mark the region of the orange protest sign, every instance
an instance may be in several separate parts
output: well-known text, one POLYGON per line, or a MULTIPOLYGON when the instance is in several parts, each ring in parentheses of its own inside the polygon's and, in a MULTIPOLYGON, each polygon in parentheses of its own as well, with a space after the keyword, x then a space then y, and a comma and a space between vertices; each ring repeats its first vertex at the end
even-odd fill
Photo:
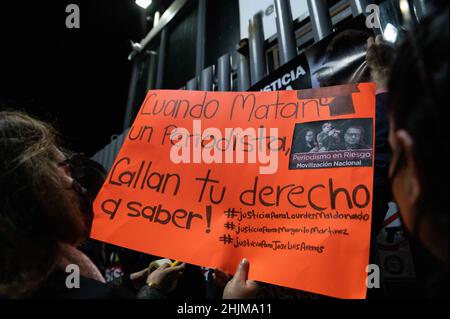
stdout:
POLYGON ((250 261, 249 279, 341 298, 365 298, 371 218, 373 186, 375 94, 375 84, 361 84, 302 91, 235 93, 173 91, 150 91, 94 205, 95 217, 91 234, 92 238, 146 253, 234 273, 237 264, 245 257, 250 261))

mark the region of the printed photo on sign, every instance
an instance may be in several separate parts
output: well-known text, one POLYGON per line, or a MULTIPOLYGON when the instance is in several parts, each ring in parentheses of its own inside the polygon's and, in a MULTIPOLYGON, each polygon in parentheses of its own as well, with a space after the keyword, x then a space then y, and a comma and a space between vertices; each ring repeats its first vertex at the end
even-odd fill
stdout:
POLYGON ((373 163, 373 124, 372 119, 353 119, 349 120, 344 120, 322 121, 318 122, 297 124, 294 131, 292 149, 289 166, 290 170, 305 169, 338 168, 347 167, 372 167, 373 163))

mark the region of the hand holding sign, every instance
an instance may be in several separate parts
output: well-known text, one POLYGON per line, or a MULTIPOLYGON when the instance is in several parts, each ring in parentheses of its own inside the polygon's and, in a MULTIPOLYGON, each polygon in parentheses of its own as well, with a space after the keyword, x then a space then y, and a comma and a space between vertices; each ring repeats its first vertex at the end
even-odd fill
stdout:
POLYGON ((157 268, 157 269, 150 273, 146 281, 149 286, 155 287, 159 289, 163 292, 169 292, 175 289, 177 282, 178 278, 183 275, 186 265, 182 264, 178 266, 172 267, 167 263, 157 268))
POLYGON ((249 262, 244 258, 238 266, 235 274, 233 278, 228 283, 225 288, 223 296, 224 299, 252 299, 256 297, 258 290, 258 286, 256 282, 248 280, 249 262))
POLYGON ((253 295, 255 287, 248 279, 343 298, 364 298, 366 294, 366 269, 369 259, 369 251, 373 180, 373 140, 375 109, 375 84, 357 84, 305 91, 234 93, 176 91, 154 91, 150 92, 94 205, 95 217, 90 237, 142 252, 209 268, 218 268, 232 274, 244 256, 252 263, 241 264, 234 279, 227 285, 227 295, 234 291, 240 296, 253 295), (326 123, 342 133, 318 146, 318 137, 326 123), (183 135, 182 139, 171 139, 175 132, 183 135), (282 267, 286 271, 274 272, 268 270, 282 267), (300 266, 292 269, 292 262, 300 266))

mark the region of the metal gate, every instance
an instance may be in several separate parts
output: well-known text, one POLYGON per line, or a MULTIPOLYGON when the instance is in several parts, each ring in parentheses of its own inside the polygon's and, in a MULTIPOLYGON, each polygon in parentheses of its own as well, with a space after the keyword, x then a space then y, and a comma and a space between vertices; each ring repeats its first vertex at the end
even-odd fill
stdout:
MULTIPOLYGON (((396 10, 395 3, 400 0, 381 1, 359 0, 298 0, 307 2, 310 17, 293 21, 289 0, 274 0, 276 15, 277 34, 265 41, 263 23, 263 12, 259 12, 251 18, 248 25, 250 38, 241 40, 237 48, 218 58, 214 65, 205 66, 206 0, 196 0, 197 9, 195 73, 187 83, 179 89, 209 91, 245 91, 294 58, 303 51, 334 32, 336 28, 358 16, 365 13, 365 8, 372 3, 378 4, 388 2, 392 3, 392 11, 396 10)), ((176 22, 176 18, 188 5, 192 5, 192 1, 184 0, 175 0, 161 17, 158 23, 141 42, 132 44, 133 50, 129 57, 133 64, 132 74, 123 128, 124 133, 119 136, 113 136, 111 143, 94 155, 92 159, 103 165, 107 170, 111 168, 127 135, 128 131, 144 97, 139 96, 138 91, 146 91, 154 89, 164 89, 165 60, 168 48, 168 29, 170 24, 176 22)), ((408 0, 415 18, 420 21, 426 13, 427 7, 424 0, 408 0)), ((395 15, 395 12, 383 12, 387 15, 395 15)))

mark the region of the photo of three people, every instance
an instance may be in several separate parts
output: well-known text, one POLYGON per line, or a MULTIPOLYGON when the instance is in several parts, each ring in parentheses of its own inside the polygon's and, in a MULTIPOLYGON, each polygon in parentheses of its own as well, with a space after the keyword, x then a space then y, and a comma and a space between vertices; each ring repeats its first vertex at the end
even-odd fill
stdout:
POLYGON ((372 121, 369 119, 356 119, 354 120, 341 120, 301 124, 296 126, 292 148, 292 153, 318 153, 353 150, 372 150, 372 121))

